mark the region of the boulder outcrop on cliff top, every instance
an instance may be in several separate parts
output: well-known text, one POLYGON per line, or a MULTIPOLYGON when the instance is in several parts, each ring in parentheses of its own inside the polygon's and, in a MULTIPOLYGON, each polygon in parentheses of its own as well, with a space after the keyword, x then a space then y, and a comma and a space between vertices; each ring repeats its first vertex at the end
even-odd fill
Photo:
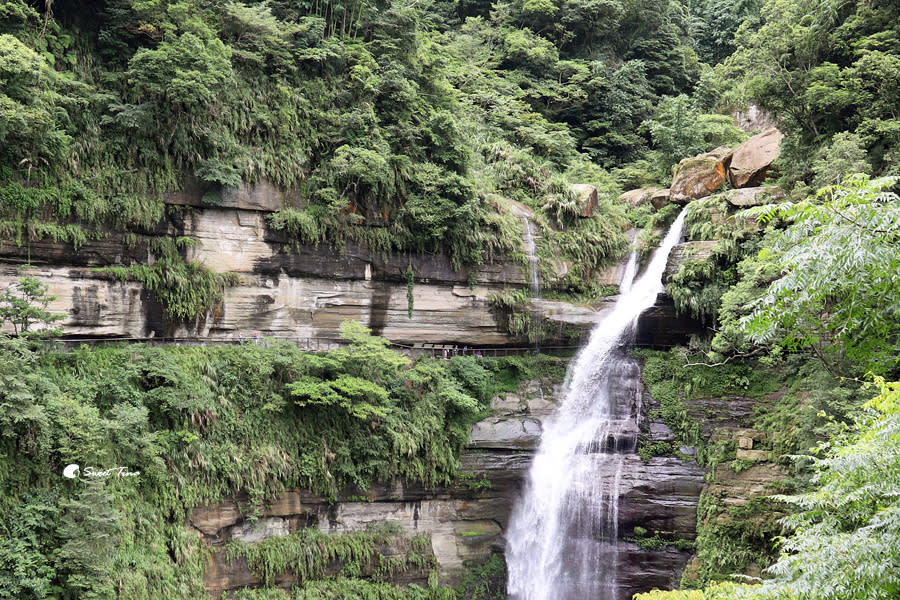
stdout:
POLYGON ((759 186, 772 171, 772 163, 779 157, 781 142, 784 136, 774 127, 752 137, 735 149, 728 168, 728 181, 736 188, 754 187, 759 186))
POLYGON ((598 192, 596 187, 590 184, 571 184, 570 188, 577 198, 579 213, 580 218, 587 218, 591 217, 598 201, 598 192))
POLYGON ((656 210, 660 210, 670 202, 671 198, 670 190, 666 189, 662 189, 654 191, 650 195, 650 200, 651 204, 656 210))
POLYGON ((678 165, 670 189, 670 200, 679 204, 686 204, 691 200, 708 196, 722 186, 726 182, 724 159, 728 156, 727 149, 717 149, 716 151, 681 160, 678 165))
POLYGON ((754 187, 730 190, 724 194, 726 199, 732 206, 743 208, 759 206, 775 202, 784 198, 785 194, 781 188, 776 186, 768 186, 766 187, 754 187))
POLYGON ((624 193, 619 196, 619 201, 633 207, 642 206, 650 201, 653 194, 659 191, 659 188, 653 187, 630 190, 624 193))

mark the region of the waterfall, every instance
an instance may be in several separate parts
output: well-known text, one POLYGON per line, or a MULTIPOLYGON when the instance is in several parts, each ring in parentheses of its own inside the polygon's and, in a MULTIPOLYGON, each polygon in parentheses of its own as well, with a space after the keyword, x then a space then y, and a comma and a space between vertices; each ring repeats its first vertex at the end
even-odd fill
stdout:
POLYGON ((629 256, 620 284, 619 289, 619 294, 626 294, 631 288, 635 276, 637 272, 639 254, 640 254, 638 250, 633 250, 629 256))
MULTIPOLYGON (((555 420, 545 423, 541 442, 528 475, 523 495, 513 511, 507 535, 508 593, 511 600, 616 600, 618 561, 618 499, 625 454, 636 450, 637 420, 621 409, 628 399, 638 397, 641 388, 638 368, 620 350, 641 313, 652 305, 664 288, 661 281, 670 250, 679 241, 686 212, 682 211, 655 252, 644 274, 634 282, 623 281, 619 298, 613 308, 594 327, 589 342, 570 366, 565 387, 565 395, 555 420)), ((636 257, 634 265, 625 271, 633 278, 636 268, 636 257)))
POLYGON ((529 276, 529 281, 532 297, 537 299, 540 295, 540 281, 538 269, 538 259, 536 255, 536 246, 534 233, 536 229, 534 225, 526 216, 522 216, 525 227, 525 232, 523 238, 523 243, 530 269, 529 276))

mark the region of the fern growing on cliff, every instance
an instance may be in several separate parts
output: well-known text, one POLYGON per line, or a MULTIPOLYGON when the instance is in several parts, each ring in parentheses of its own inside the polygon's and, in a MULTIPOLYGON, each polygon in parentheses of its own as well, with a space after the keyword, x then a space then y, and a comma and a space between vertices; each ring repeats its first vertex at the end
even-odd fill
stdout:
POLYGON ((138 264, 125 267, 102 267, 96 271, 118 281, 138 281, 154 294, 161 305, 167 319, 174 324, 189 324, 201 319, 224 302, 224 287, 238 284, 237 274, 219 274, 200 263, 183 260, 178 248, 194 243, 191 238, 159 238, 151 246, 157 257, 152 265, 138 264))

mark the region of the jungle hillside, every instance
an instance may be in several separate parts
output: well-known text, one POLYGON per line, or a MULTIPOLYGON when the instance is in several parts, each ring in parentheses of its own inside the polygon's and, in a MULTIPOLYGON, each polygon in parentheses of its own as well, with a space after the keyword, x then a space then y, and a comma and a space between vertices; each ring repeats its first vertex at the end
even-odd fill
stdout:
MULTIPOLYGON (((191 233, 157 235, 175 220, 171 195, 193 189, 202 207, 216 207, 242 186, 271 186, 293 199, 260 218, 289 248, 321 248, 340 256, 350 244, 383 254, 443 256, 456 272, 524 258, 522 214, 540 236, 537 263, 546 297, 586 303, 615 293, 598 274, 636 249, 646 255, 681 208, 676 202, 623 201, 626 191, 668 189, 682 160, 737 146, 762 129, 776 128, 785 138, 761 185, 779 193, 748 206, 728 201, 732 188, 688 202, 685 235, 692 249, 665 281, 674 310, 698 325, 676 348, 634 351, 673 441, 641 448, 641 457, 674 456, 701 464, 714 484, 717 464, 738 472, 753 467, 731 440, 706 439, 686 404, 693 398, 765 397, 748 417, 757 445, 786 474, 775 493, 734 506, 701 496, 696 539, 686 543, 697 558, 677 589, 637 595, 644 600, 886 600, 900 597, 900 4, 893 0, 279 0, 235 2, 167 0, 0 0, 0 247, 15 249, 16 283, 0 290, 0 600, 209 599, 203 580, 214 551, 185 526, 195 509, 241 494, 241 515, 253 523, 287 490, 304 489, 327 503, 343 497, 363 502, 374 485, 397 480, 429 490, 490 485, 459 466, 474 423, 492 414, 492 399, 529 383, 560 384, 568 356, 407 356, 357 322, 343 323, 340 346, 311 353, 277 341, 182 347, 144 344, 63 345, 51 292, 32 272, 32 249, 53 241, 72 251, 113 236, 132 251, 128 260, 102 270, 105 278, 144 285, 170 323, 196 323, 215 311, 239 277, 191 259, 191 233), (74 463, 137 468, 136 477, 63 478, 63 469, 74 463), (575 184, 595 187, 597 199, 586 208, 575 184), (741 122, 758 114, 759 127, 741 122)), ((500 554, 451 581, 442 578, 427 539, 389 526, 330 536, 309 527, 255 544, 227 539, 215 552, 246 565, 256 583, 229 596, 238 600, 328 599, 445 600, 505 598, 500 554)), ((521 286, 491 300, 511 332, 540 340, 521 286)), ((671 541, 645 530, 639 542, 665 547, 671 541)), ((416 276, 410 267, 406 277, 411 317, 416 276)))

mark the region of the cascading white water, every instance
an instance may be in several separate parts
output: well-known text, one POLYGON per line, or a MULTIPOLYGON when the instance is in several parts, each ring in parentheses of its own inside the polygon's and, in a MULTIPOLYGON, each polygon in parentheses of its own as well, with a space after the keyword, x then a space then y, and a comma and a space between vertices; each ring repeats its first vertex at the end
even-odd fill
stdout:
MULTIPOLYGON (((640 383, 633 361, 626 360, 619 350, 641 313, 652 305, 663 288, 661 280, 670 250, 680 239, 685 211, 681 211, 644 273, 637 281, 623 281, 617 302, 595 327, 588 344, 578 355, 568 371, 564 398, 556 418, 551 422, 545 422, 541 442, 529 472, 523 496, 513 511, 507 536, 508 592, 511 600, 615 600, 616 588, 619 486, 622 476, 624 452, 633 452, 636 444, 636 421, 620 409, 623 398, 640 394, 640 383)), ((637 263, 625 272, 633 279, 637 263)))
POLYGON ((536 228, 526 216, 521 216, 524 222, 525 230, 523 238, 523 243, 530 269, 529 276, 529 281, 532 297, 537 299, 540 295, 540 282, 538 268, 538 259, 536 253, 536 246, 534 234, 536 228))
POLYGON ((634 250, 630 254, 620 282, 619 291, 620 295, 626 294, 631 288, 633 283, 634 278, 637 272, 639 252, 638 250, 634 250))

